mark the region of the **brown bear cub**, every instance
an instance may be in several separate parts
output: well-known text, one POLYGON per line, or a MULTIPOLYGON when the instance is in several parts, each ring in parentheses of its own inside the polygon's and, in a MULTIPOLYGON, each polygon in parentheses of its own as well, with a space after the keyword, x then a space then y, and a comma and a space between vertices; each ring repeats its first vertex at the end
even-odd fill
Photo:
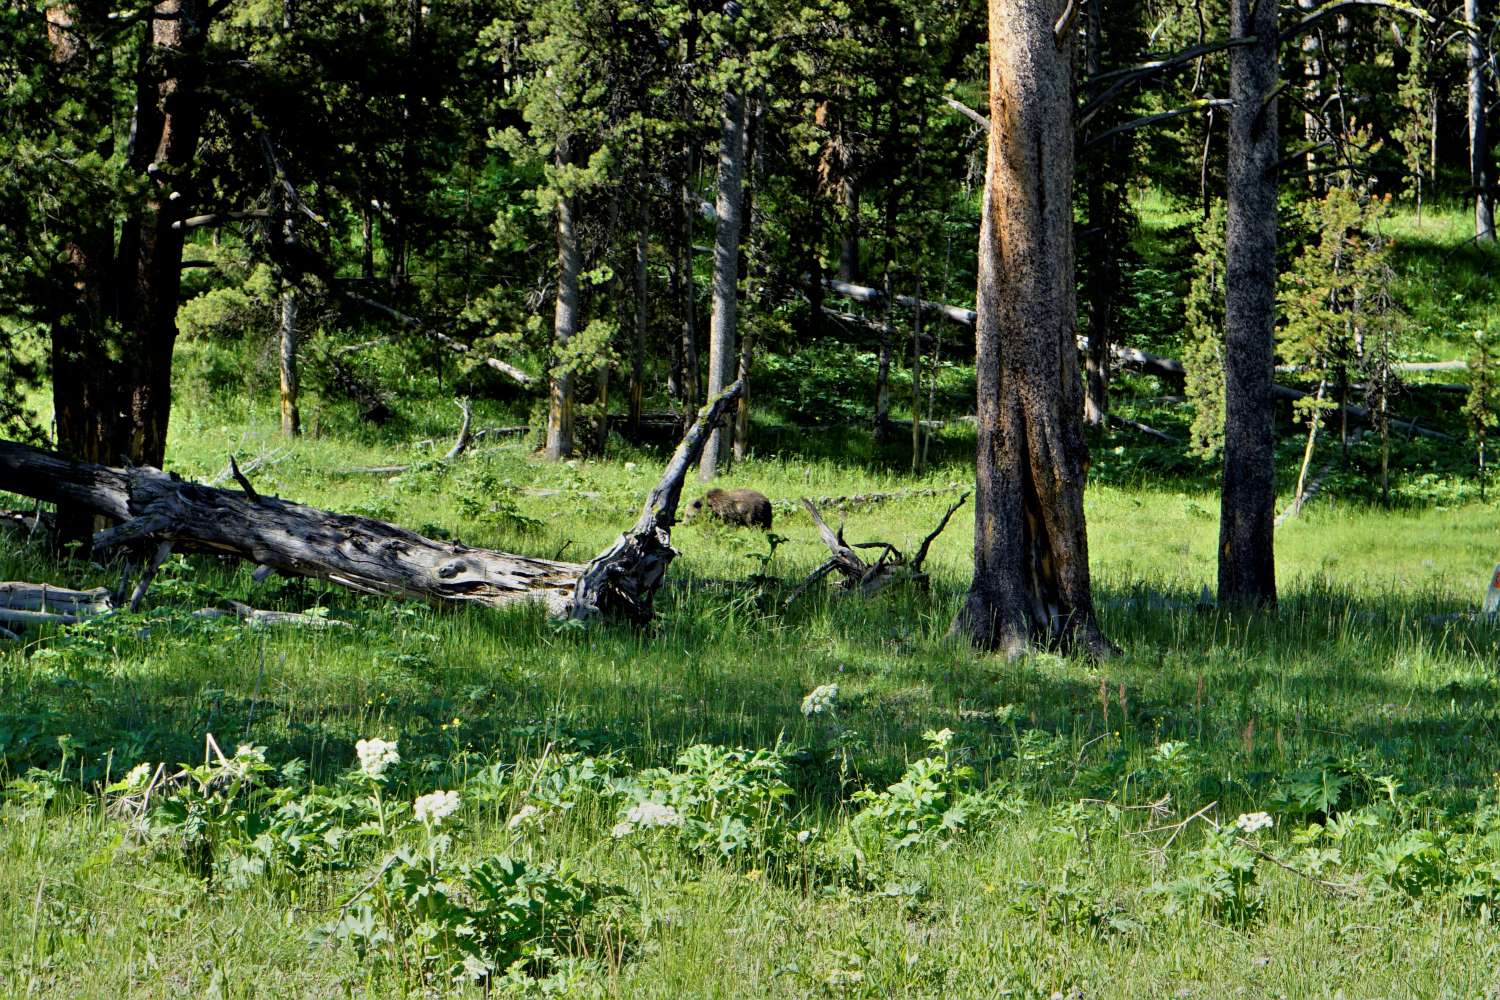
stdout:
POLYGON ((772 512, 770 500, 759 492, 751 489, 739 488, 726 490, 715 488, 709 490, 704 496, 688 504, 683 522, 689 522, 706 510, 710 516, 731 525, 756 527, 769 531, 772 525, 772 512))

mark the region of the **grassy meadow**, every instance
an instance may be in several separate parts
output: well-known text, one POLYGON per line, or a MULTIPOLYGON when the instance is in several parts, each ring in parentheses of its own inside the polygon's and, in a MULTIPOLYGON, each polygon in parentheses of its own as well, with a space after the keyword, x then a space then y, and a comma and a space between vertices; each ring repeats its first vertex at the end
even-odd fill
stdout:
MULTIPOLYGON (((796 499, 923 489, 924 495, 843 506, 848 538, 915 546, 972 478, 972 431, 954 423, 935 440, 931 470, 915 478, 857 429, 807 432, 770 417, 761 428, 766 447, 730 475, 776 501, 775 552, 761 533, 687 524, 651 629, 558 627, 535 610, 439 609, 365 598, 317 581, 251 581, 249 568, 200 557, 169 562, 140 614, 117 613, 0 648, 0 995, 76 997, 589 996, 662 997, 1470 998, 1500 996, 1500 632, 1474 613, 1497 558, 1494 505, 1480 502, 1459 445, 1401 440, 1394 503, 1382 508, 1360 476, 1344 474, 1276 535, 1282 605, 1275 616, 1237 617, 1199 603, 1214 584, 1218 505, 1211 468, 1118 431, 1095 440, 1087 506, 1096 599, 1121 656, 1099 664, 1044 653, 1012 662, 976 654, 946 635, 971 573, 972 509, 966 505, 932 549, 930 592, 894 591, 867 602, 816 588, 787 607, 785 598, 826 553, 796 499), (348 627, 259 627, 191 615, 228 600, 334 618, 348 627), (371 738, 395 742, 398 763, 366 743, 371 738)), ((482 441, 458 463, 439 465, 456 413, 442 393, 419 386, 393 428, 367 427, 334 405, 308 415, 318 430, 289 445, 277 438, 269 396, 185 384, 174 417, 170 464, 185 477, 214 478, 230 454, 261 457, 256 489, 509 551, 586 560, 628 526, 661 467, 661 454, 618 445, 606 459, 547 466, 522 438, 482 441), (411 461, 397 477, 342 471, 411 461)), ((0 579, 113 586, 118 567, 64 564, 20 537, 0 535, 0 579)), ((1175 430, 1185 418, 1155 387, 1123 379, 1120 411, 1175 430)), ((201 374, 215 362, 203 344, 184 343, 182 369, 201 374)), ((506 404, 479 401, 478 426, 516 421, 506 404)), ((1281 481, 1289 491, 1302 441, 1287 437, 1281 481)), ((1458 341, 1434 331, 1426 347, 1435 355, 1458 341)), ((1367 441, 1350 457, 1359 469, 1373 460, 1367 441)))

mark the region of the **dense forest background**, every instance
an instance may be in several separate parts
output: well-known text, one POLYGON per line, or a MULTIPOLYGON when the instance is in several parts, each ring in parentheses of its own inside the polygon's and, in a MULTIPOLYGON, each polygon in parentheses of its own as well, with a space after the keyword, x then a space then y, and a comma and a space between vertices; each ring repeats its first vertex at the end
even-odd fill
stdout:
MULTIPOLYGON (((285 432, 325 432, 396 420, 434 392, 500 399, 531 420, 549 457, 602 452, 611 437, 668 439, 708 396, 744 372, 752 385, 737 421, 710 450, 704 471, 811 426, 869 425, 882 461, 919 468, 931 459, 932 422, 972 415, 976 255, 986 140, 986 38, 982 5, 967 2, 801 3, 238 3, 181 1, 122 11, 97 2, 6 8, 0 66, 6 81, 0 179, 0 349, 12 385, 53 383, 52 397, 7 392, 5 419, 83 459, 162 463, 171 385, 207 386, 212 396, 280 399, 285 432)), ((1424 242, 1422 215, 1398 241, 1386 207, 1474 204, 1480 240, 1490 235, 1487 120, 1494 115, 1492 12, 1342 3, 1334 10, 1284 12, 1280 57, 1280 344, 1285 380, 1311 395, 1296 416, 1357 404, 1384 413, 1396 383, 1372 374, 1368 343, 1391 341, 1385 361, 1468 360, 1484 321, 1464 308, 1435 317, 1424 269, 1483 271, 1485 258, 1424 242)), ((1076 15, 1075 205, 1081 335, 1088 338, 1088 422, 1144 425, 1214 455, 1222 405, 1222 280, 1214 265, 1227 178, 1229 6, 1109 0, 1076 15), (1187 379, 1143 382, 1119 346, 1185 360, 1187 379)), ((1214 465, 1144 434, 1133 457, 1184 476, 1212 475, 1214 465)), ((1427 394, 1405 393, 1402 409, 1450 409, 1427 394)), ((1364 465, 1372 495, 1384 491, 1374 451, 1364 465)))

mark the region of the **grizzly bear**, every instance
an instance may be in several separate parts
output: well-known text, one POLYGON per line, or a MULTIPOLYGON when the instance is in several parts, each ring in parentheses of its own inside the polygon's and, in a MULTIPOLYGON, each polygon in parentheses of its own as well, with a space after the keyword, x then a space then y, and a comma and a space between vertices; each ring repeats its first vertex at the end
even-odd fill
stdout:
POLYGON ((772 525, 772 512, 770 500, 758 491, 744 488, 723 489, 713 488, 702 497, 693 501, 687 506, 684 522, 691 521, 706 510, 710 516, 731 525, 756 527, 769 531, 772 525))

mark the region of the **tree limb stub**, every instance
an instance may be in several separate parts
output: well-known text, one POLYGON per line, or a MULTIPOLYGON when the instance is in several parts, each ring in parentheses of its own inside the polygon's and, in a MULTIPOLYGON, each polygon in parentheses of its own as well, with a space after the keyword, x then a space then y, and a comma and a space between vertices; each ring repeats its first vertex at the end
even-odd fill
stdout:
POLYGON ((738 381, 700 413, 649 496, 639 521, 612 546, 586 565, 524 556, 429 539, 407 529, 371 518, 335 513, 277 498, 202 486, 150 467, 120 469, 70 461, 54 453, 9 441, 0 441, 0 490, 55 503, 69 503, 121 522, 95 535, 96 552, 127 543, 172 543, 242 558, 285 575, 324 578, 358 592, 447 603, 477 603, 495 607, 540 600, 556 616, 587 618, 597 613, 642 622, 651 618, 653 598, 674 555, 669 539, 687 470, 699 459, 710 427, 726 415, 744 386, 738 381))
POLYGON ((883 541, 849 543, 844 540, 842 527, 836 532, 827 525, 816 505, 805 497, 802 501, 830 552, 830 558, 820 565, 795 589, 784 604, 788 606, 805 592, 809 586, 831 572, 839 572, 848 591, 857 590, 863 597, 870 597, 895 584, 908 583, 925 588, 929 579, 922 567, 932 544, 947 526, 952 516, 969 499, 970 493, 966 491, 950 505, 933 531, 924 538, 913 557, 909 559, 891 543, 883 541), (880 548, 881 554, 874 564, 867 563, 855 550, 859 548, 880 548))

